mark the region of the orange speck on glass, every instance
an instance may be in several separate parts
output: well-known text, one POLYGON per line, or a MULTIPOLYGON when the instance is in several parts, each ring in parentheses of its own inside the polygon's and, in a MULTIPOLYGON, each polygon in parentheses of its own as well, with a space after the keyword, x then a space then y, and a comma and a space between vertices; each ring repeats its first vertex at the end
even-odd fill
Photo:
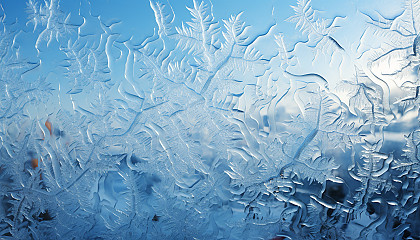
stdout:
POLYGON ((34 158, 31 160, 31 167, 34 169, 38 167, 38 159, 34 158))
POLYGON ((45 125, 49 131, 50 133, 51 136, 52 134, 52 125, 50 121, 48 119, 45 123, 45 125))

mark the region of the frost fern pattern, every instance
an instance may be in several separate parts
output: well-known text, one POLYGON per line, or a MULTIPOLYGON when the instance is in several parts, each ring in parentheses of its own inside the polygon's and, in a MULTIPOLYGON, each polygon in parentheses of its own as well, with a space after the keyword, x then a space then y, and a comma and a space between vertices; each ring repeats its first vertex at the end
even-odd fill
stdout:
POLYGON ((342 10, 324 9, 320 0, 299 0, 291 7, 274 2, 264 30, 248 24, 253 13, 233 8, 227 17, 218 3, 195 0, 186 2, 186 7, 167 1, 138 1, 148 8, 154 28, 139 40, 135 33, 125 32, 127 22, 107 16, 107 10, 93 1, 81 0, 75 4, 65 0, 28 0, 25 5, 25 17, 14 15, 20 6, 0 2, 0 186, 0 239, 364 239, 420 239, 420 160, 419 91, 420 1, 400 1, 400 11, 391 14, 379 6, 346 1, 338 4, 342 10))

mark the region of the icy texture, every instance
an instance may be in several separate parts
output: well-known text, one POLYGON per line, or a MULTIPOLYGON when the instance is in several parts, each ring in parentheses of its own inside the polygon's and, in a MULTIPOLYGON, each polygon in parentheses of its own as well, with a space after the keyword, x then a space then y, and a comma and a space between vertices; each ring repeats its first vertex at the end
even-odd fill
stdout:
POLYGON ((420 239, 420 128, 419 124, 420 0, 396 1, 387 5, 380 1, 322 1, 318 0, 263 1, 260 6, 246 8, 241 2, 179 1, 110 1, 31 0, 0 2, 0 239, 420 239), (135 22, 130 29, 131 14, 149 18, 151 28, 144 22, 135 22), (246 19, 254 20, 256 26, 247 25, 246 19))

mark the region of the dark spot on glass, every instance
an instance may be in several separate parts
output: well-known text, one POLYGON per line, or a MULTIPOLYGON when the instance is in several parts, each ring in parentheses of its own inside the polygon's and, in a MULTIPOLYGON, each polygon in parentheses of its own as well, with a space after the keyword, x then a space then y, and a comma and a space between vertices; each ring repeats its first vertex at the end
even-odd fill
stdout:
POLYGON ((158 216, 155 214, 152 219, 152 221, 156 221, 155 222, 159 221, 160 217, 161 216, 158 216))

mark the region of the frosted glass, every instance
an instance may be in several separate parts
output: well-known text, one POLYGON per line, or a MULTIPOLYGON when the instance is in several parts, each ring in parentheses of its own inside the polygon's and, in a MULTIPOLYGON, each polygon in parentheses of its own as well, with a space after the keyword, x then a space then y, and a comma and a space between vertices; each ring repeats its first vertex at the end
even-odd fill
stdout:
POLYGON ((313 239, 420 239, 420 128, 419 124, 420 0, 373 1, 295 0, 273 1, 227 0, 124 0, 0 0, 0 239, 313 239))

